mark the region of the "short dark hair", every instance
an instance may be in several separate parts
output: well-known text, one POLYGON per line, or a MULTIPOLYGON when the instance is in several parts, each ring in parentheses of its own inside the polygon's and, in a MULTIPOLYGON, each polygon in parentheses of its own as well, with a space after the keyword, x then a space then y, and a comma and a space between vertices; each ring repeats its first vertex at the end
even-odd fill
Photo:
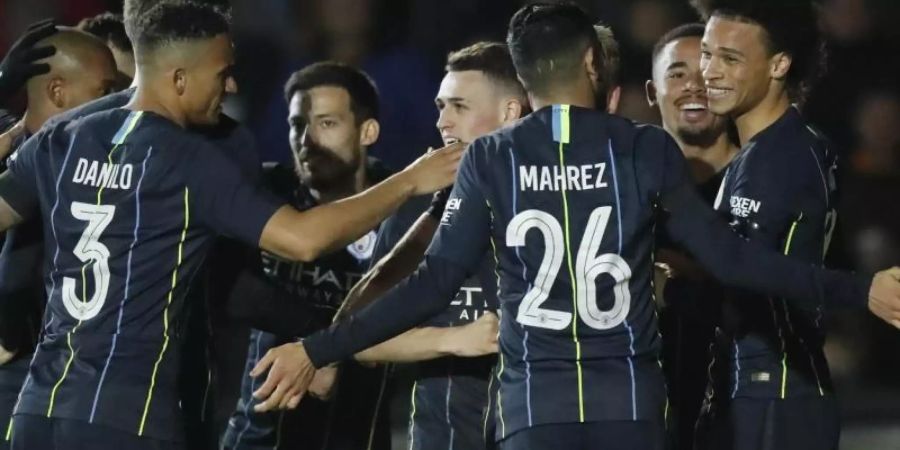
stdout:
POLYGON ((516 12, 510 21, 507 38, 507 43, 518 74, 528 90, 541 92, 555 82, 566 82, 577 76, 577 70, 586 49, 593 48, 598 58, 603 56, 592 21, 586 12, 575 3, 564 2, 562 3, 535 3, 524 6, 516 12))
POLYGON ((332 86, 342 88, 348 92, 351 104, 351 109, 358 124, 370 119, 378 119, 379 111, 379 102, 377 89, 374 82, 367 74, 360 70, 345 64, 333 61, 325 61, 312 64, 292 74, 285 85, 284 92, 286 101, 290 102, 294 94, 299 91, 306 91, 316 87, 325 86, 332 86))
POLYGON ((143 51, 151 51, 162 46, 176 42, 211 38, 229 31, 229 24, 226 16, 216 9, 208 6, 188 2, 182 3, 164 3, 159 4, 140 16, 134 18, 133 38, 138 57, 143 51))
POLYGON ((449 72, 472 71, 480 71, 491 80, 508 88, 520 96, 525 97, 524 89, 518 79, 507 45, 497 42, 481 41, 448 54, 445 70, 449 72))
POLYGON ((693 38, 702 39, 705 31, 705 26, 703 23, 695 22, 680 25, 668 31, 661 37, 659 39, 654 46, 652 52, 651 62, 654 62, 663 48, 673 41, 684 38, 693 38))
POLYGON ((715 16, 759 25, 765 32, 766 43, 770 53, 784 52, 791 56, 792 62, 786 78, 786 84, 789 94, 794 101, 802 100, 815 78, 824 73, 825 47, 818 29, 817 15, 812 0, 691 0, 695 7, 705 20, 715 16))
POLYGON ((91 34, 98 37, 108 43, 111 43, 116 49, 130 53, 134 51, 130 40, 126 34, 122 16, 109 12, 105 12, 95 16, 83 19, 76 28, 80 30, 91 34))
POLYGON ((230 20, 231 9, 230 0, 124 0, 123 7, 123 24, 127 35, 134 39, 132 30, 134 27, 135 21, 155 7, 164 2, 174 4, 193 3, 207 6, 212 8, 224 15, 226 19, 230 20))

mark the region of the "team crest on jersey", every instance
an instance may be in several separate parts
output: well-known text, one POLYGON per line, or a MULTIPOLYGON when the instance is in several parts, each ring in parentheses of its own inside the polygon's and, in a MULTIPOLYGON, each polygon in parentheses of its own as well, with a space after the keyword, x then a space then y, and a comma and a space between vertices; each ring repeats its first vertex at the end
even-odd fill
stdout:
POLYGON ((358 260, 366 260, 371 258, 373 253, 376 241, 376 232, 371 231, 356 241, 347 246, 347 251, 358 260))

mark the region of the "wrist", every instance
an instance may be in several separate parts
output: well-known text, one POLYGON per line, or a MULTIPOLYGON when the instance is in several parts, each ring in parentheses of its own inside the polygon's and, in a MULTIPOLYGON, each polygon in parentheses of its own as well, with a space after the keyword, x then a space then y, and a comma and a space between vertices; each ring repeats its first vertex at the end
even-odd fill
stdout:
POLYGON ((446 328, 433 328, 432 330, 437 333, 438 351, 442 356, 459 356, 459 327, 448 327, 446 328))

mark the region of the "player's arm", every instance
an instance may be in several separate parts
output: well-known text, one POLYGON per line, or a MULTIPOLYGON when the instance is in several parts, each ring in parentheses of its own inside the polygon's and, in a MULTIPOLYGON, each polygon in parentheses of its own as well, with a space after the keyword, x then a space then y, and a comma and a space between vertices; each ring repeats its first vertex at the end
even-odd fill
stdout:
POLYGON ((477 140, 464 156, 451 197, 459 199, 453 214, 439 229, 427 254, 416 272, 392 289, 380 300, 334 324, 330 327, 307 337, 302 343, 286 345, 270 350, 250 374, 255 377, 268 371, 267 380, 253 395, 263 400, 257 407, 258 411, 296 406, 306 391, 315 369, 344 359, 410 329, 446 309, 469 274, 481 263, 490 235, 490 217, 486 201, 480 187, 475 160, 479 154, 477 140))
POLYGON ((389 289, 411 274, 419 265, 438 227, 440 215, 443 211, 449 191, 443 190, 436 193, 431 206, 427 212, 423 213, 396 245, 383 257, 379 259, 353 288, 349 292, 335 318, 337 320, 361 308, 382 295, 389 289))
POLYGON ((35 177, 35 158, 37 154, 37 149, 46 138, 46 133, 40 133, 25 142, 15 155, 9 158, 9 169, 0 175, 0 231, 5 231, 20 223, 26 218, 31 216, 39 208, 39 199, 37 193, 37 183, 35 177))
POLYGON ((801 307, 812 309, 819 306, 832 307, 862 307, 868 302, 869 308, 883 319, 900 328, 900 269, 879 273, 874 279, 842 272, 829 270, 793 260, 775 251, 741 239, 701 200, 685 171, 684 158, 667 135, 662 191, 658 200, 664 212, 668 217, 665 223, 667 231, 694 256, 701 265, 723 284, 786 298, 801 307))
POLYGON ((447 356, 474 357, 496 353, 499 322, 497 316, 492 313, 486 313, 477 320, 469 324, 452 327, 425 327, 415 328, 375 346, 355 354, 355 360, 363 362, 384 362, 405 363, 429 360, 447 356))
POLYGON ((301 212, 291 207, 285 206, 278 209, 265 225, 259 243, 260 247, 282 257, 292 260, 311 261, 324 254, 346 245, 374 228, 411 196, 426 194, 449 185, 452 181, 463 150, 462 145, 456 144, 424 155, 404 170, 360 194, 301 212))
POLYGON ((303 336, 320 329, 320 324, 331 319, 332 311, 314 307, 305 302, 298 302, 295 296, 273 284, 260 272, 252 268, 246 268, 237 276, 234 286, 229 290, 226 306, 229 316, 251 327, 280 336, 303 336))

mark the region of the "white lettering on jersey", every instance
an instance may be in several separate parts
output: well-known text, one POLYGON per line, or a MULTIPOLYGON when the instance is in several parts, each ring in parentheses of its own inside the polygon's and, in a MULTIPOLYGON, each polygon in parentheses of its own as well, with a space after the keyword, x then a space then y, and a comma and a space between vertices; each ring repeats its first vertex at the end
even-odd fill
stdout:
POLYGON ((462 201, 462 199, 457 197, 453 197, 448 200, 446 206, 442 215, 441 222, 442 225, 450 224, 454 213, 460 209, 462 201))
POLYGON ((97 161, 89 161, 84 158, 79 158, 73 177, 71 182, 93 187, 101 187, 109 189, 130 189, 132 185, 133 168, 132 164, 101 163, 97 161))
POLYGON ((758 213, 761 206, 761 202, 756 200, 735 196, 730 196, 730 202, 731 212, 733 216, 746 218, 752 213, 758 213))
POLYGON ((605 188, 609 186, 603 179, 607 163, 597 163, 577 166, 528 166, 519 166, 520 191, 536 191, 587 190, 605 188))

